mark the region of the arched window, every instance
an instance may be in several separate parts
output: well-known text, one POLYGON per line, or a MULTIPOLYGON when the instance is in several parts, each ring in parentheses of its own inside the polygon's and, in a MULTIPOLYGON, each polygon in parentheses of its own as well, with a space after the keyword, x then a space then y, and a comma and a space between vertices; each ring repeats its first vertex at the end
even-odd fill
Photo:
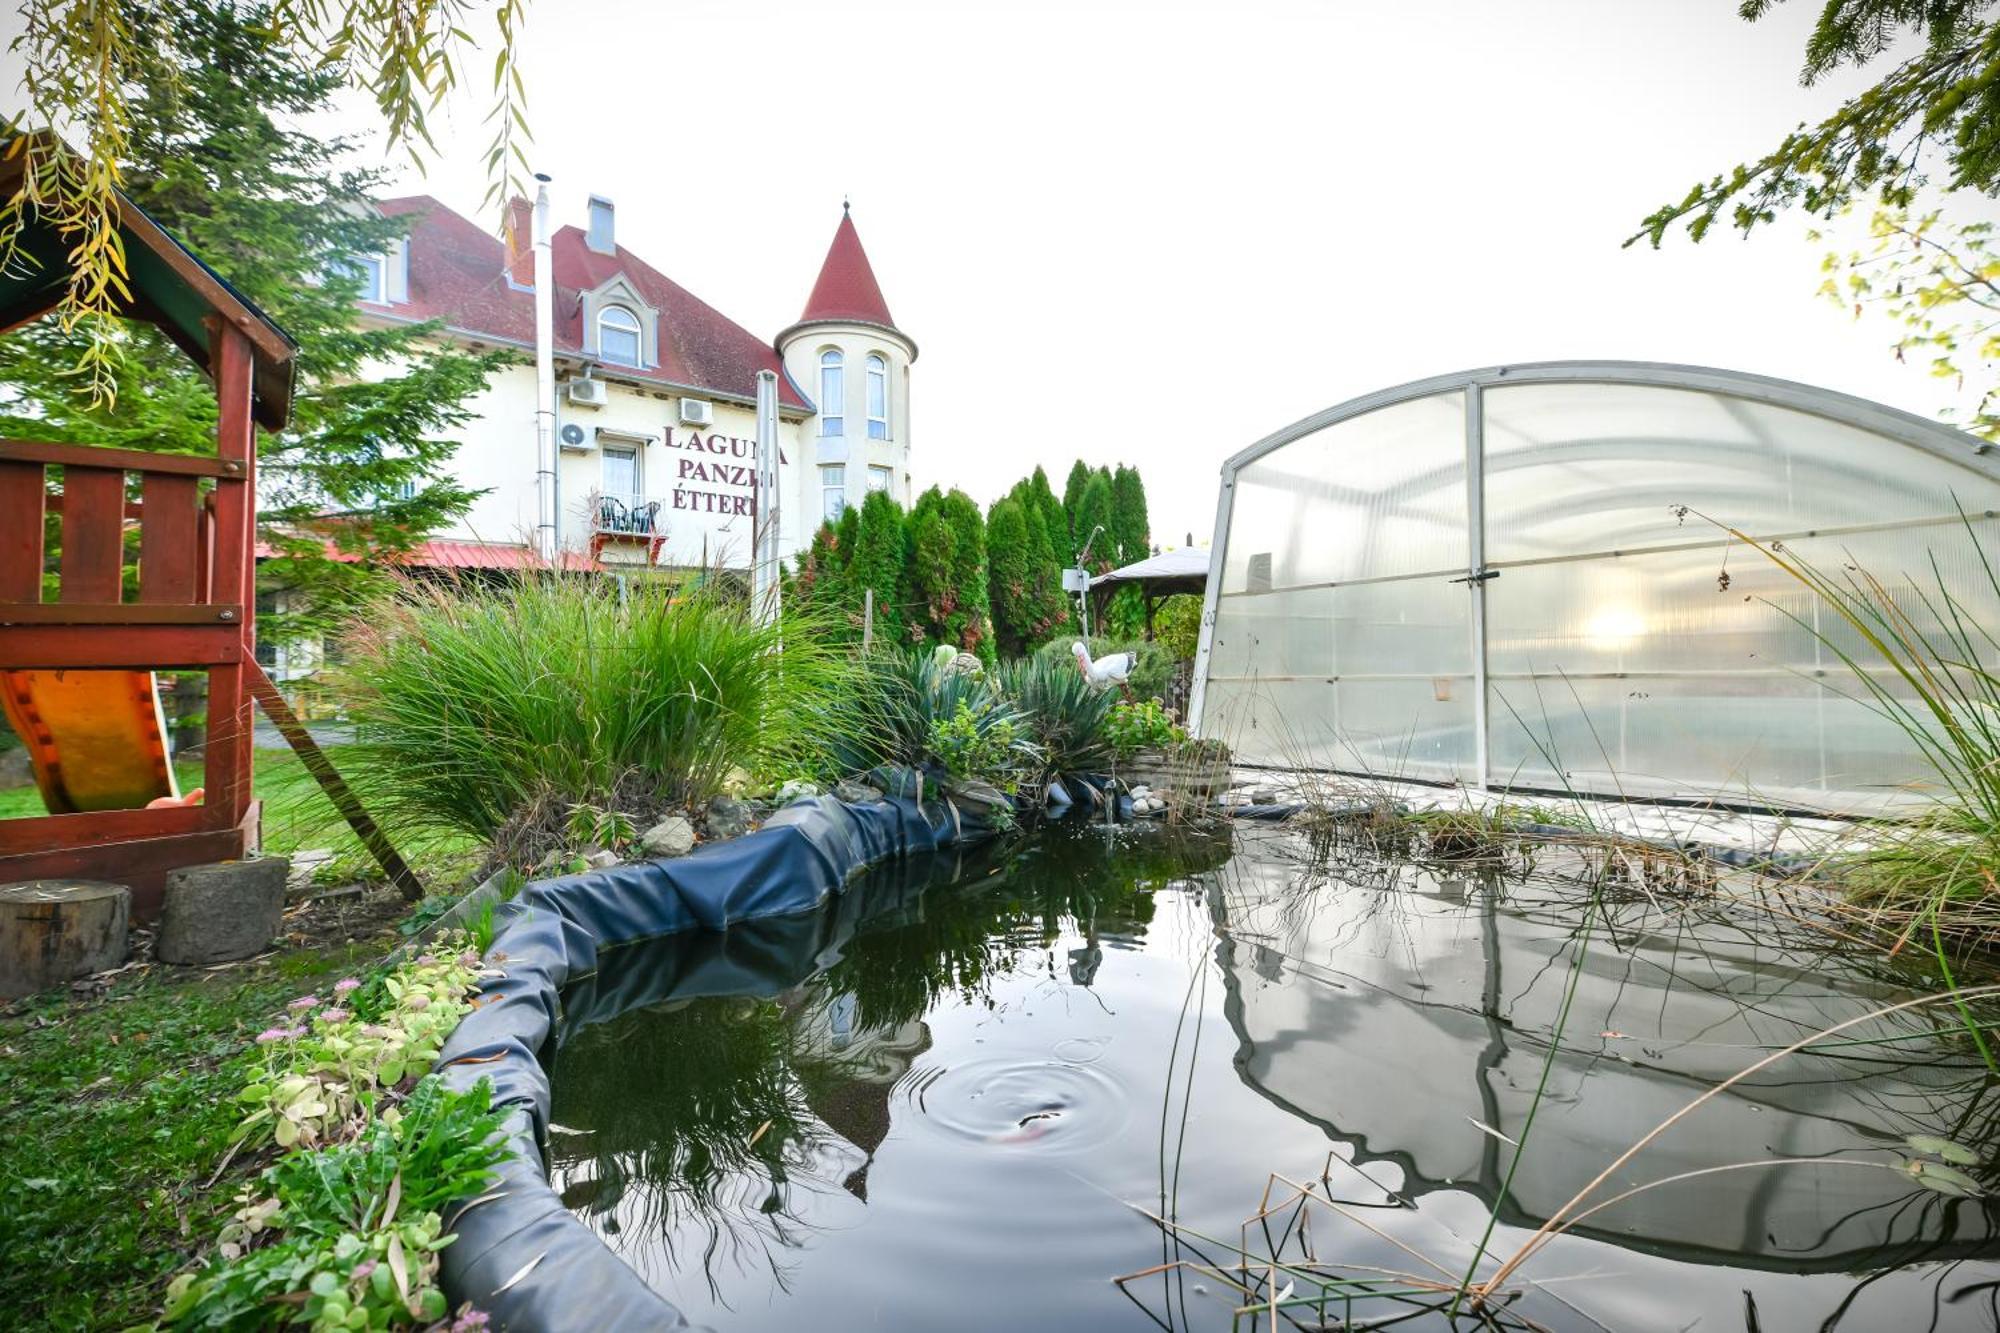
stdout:
POLYGON ((610 363, 637 367, 641 364, 641 323, 634 313, 622 306, 611 305, 603 308, 598 317, 598 351, 601 359, 610 363))
POLYGON ((841 351, 829 348, 820 354, 820 436, 839 436, 844 434, 844 357, 841 351))
POLYGON ((889 439, 888 382, 888 366, 885 358, 878 354, 870 354, 866 360, 868 431, 869 439, 885 440, 889 439))

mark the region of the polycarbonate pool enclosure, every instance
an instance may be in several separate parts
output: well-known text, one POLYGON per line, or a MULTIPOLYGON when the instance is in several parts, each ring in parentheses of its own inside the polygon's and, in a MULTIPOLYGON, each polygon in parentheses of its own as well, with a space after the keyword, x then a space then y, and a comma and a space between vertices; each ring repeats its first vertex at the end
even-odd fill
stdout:
POLYGON ((1983 441, 1905 413, 1825 390, 1718 370, 1622 363, 1554 363, 1473 371, 1396 388, 1325 411, 1267 438, 1224 465, 1192 710, 1200 734, 1228 741, 1240 762, 1337 770, 1434 782, 1863 813, 1918 798, 1928 771, 1910 738, 1870 706, 1841 649, 1895 689, 1895 676, 1797 580, 1727 530, 1734 528, 1829 573, 1871 577, 1923 623, 1943 584, 1970 623, 2000 638, 2000 601, 1977 547, 1999 565, 2000 465, 1983 441))

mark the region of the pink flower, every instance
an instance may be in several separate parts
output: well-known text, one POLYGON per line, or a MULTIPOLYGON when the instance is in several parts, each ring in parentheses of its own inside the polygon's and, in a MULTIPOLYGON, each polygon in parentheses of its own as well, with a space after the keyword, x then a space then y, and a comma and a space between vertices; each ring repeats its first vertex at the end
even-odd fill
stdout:
POLYGON ((364 1281, 371 1276, 377 1265, 376 1261, 368 1260, 356 1266, 351 1275, 352 1279, 356 1281, 364 1281))
POLYGON ((389 1028, 376 1024, 366 1024, 359 1028, 361 1035, 374 1039, 384 1039, 393 1035, 389 1028))
POLYGON ((292 1039, 304 1037, 307 1033, 307 1028, 302 1026, 295 1026, 285 1030, 285 1036, 292 1039))
POLYGON ((291 1001, 287 1006, 288 1010, 297 1011, 317 1007, 320 1002, 316 995, 308 994, 291 1001))
MULTIPOLYGON (((468 950, 459 956, 459 961, 462 966, 470 968, 478 966, 481 960, 479 954, 473 950, 468 950)), ((481 1318, 485 1318, 482 1313, 481 1318)))
POLYGON ((353 1016, 348 1010, 335 1007, 329 1007, 317 1015, 321 1021, 334 1024, 346 1022, 353 1016))
POLYGON ((422 1011, 428 1008, 430 1004, 430 998, 422 994, 416 994, 408 997, 404 1002, 406 1007, 413 1011, 422 1011))
POLYGON ((289 1029, 274 1027, 269 1028, 258 1034, 255 1039, 258 1044, 266 1044, 286 1038, 290 1035, 289 1029))
POLYGON ((336 982, 332 988, 337 997, 345 995, 359 988, 362 984, 359 980, 352 978, 345 978, 336 982))
POLYGON ((426 953, 418 957, 415 961, 417 966, 432 966, 436 964, 437 960, 433 955, 426 953))

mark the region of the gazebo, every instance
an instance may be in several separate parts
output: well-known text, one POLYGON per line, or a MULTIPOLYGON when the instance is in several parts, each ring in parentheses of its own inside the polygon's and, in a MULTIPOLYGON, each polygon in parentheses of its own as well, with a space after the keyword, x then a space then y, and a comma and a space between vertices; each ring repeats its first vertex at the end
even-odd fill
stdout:
MULTIPOLYGON (((218 420, 214 456, 189 456, 66 442, 0 440, 0 681, 10 718, 35 757, 49 816, 0 821, 0 883, 61 876, 111 880, 131 886, 136 915, 152 914, 169 869, 241 857, 258 842, 258 812, 251 786, 255 595, 256 425, 279 429, 289 418, 296 346, 285 332, 122 194, 116 209, 129 286, 120 314, 155 326, 201 367, 215 387, 218 420), (146 808, 149 789, 172 793, 172 769, 160 738, 150 673, 161 668, 206 672, 208 687, 203 801, 146 808), (152 777, 156 784, 87 781, 92 764, 152 777), (65 720, 91 738, 93 745, 63 744, 65 720), (109 741, 121 723, 136 743, 119 751, 109 741)), ((22 222, 17 261, 0 273, 0 330, 11 330, 49 313, 65 294, 71 238, 31 206, 22 222)), ((31 155, 18 140, 0 163, 0 197, 18 193, 31 155)), ((32 146, 42 158, 63 148, 44 137, 32 146)))
POLYGON ((1110 571, 1091 580, 1090 589, 1098 609, 1119 586, 1139 586, 1144 597, 1146 639, 1154 638, 1153 622, 1156 601, 1177 594, 1204 595, 1210 570, 1208 549, 1189 546, 1164 552, 1110 571))

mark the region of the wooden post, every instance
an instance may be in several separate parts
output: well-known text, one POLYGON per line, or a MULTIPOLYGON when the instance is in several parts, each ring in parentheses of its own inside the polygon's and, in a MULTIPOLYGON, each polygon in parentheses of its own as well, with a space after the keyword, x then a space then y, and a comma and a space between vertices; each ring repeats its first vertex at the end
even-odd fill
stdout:
POLYGON ((259 664, 252 660, 246 666, 254 696, 365 847, 407 901, 417 901, 425 895, 421 882, 372 819, 259 664))
POLYGON ((866 653, 872 648, 875 593, 872 587, 865 590, 864 601, 863 649, 866 653))
POLYGON ((215 605, 235 605, 237 661, 210 669, 203 805, 210 811, 212 828, 231 828, 242 824, 251 800, 251 778, 253 709, 242 662, 254 660, 254 624, 255 428, 252 416, 252 350, 246 337, 234 326, 217 318, 212 323, 214 380, 218 407, 218 460, 229 473, 217 480, 214 492, 214 564, 211 593, 215 605))

